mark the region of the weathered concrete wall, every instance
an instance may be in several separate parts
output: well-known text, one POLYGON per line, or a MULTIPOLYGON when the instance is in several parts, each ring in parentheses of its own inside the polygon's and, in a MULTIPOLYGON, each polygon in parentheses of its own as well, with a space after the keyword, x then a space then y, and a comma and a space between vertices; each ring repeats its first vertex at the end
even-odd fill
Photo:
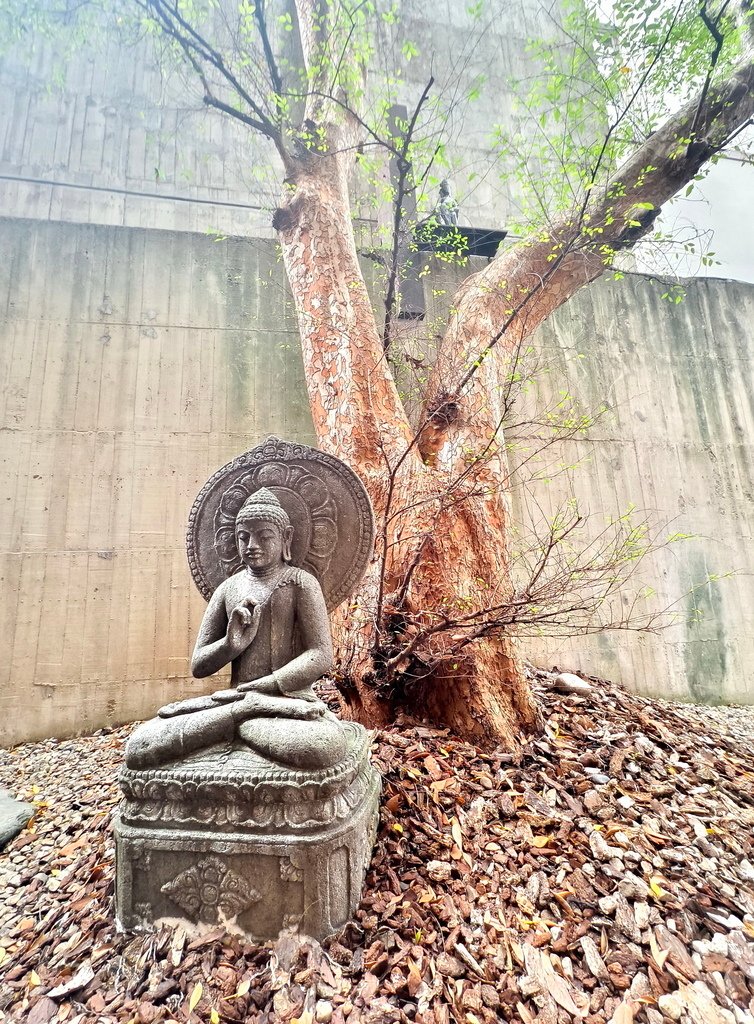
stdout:
MULTIPOLYGON (((207 109, 180 77, 164 77, 149 53, 98 40, 66 63, 62 89, 50 87, 54 56, 42 45, 30 65, 8 57, 0 72, 0 310, 1 450, 4 514, 0 523, 1 617, 7 650, 2 666, 0 742, 80 730, 146 715, 162 702, 205 688, 187 678, 188 658, 203 605, 189 580, 182 543, 186 516, 195 492, 213 469, 269 432, 311 440, 298 343, 274 244, 266 240, 280 179, 263 143, 207 109), (235 236, 215 242, 206 230, 235 236)), ((655 562, 655 586, 670 600, 680 599, 678 625, 658 637, 607 636, 567 642, 529 642, 531 657, 623 679, 638 690, 699 699, 754 700, 745 668, 753 640, 748 613, 754 594, 748 575, 697 592, 695 602, 681 596, 709 572, 751 568, 752 365, 747 346, 754 290, 719 281, 692 284, 685 304, 669 307, 651 281, 600 283, 576 298, 539 335, 560 380, 594 406, 606 399, 614 414, 601 422, 603 446, 574 478, 583 508, 614 515, 632 502, 678 519, 672 528, 702 534, 655 562)), ((491 25, 481 25, 457 2, 405 0, 403 34, 421 49, 409 63, 383 39, 381 58, 387 69, 403 65, 406 105, 412 105, 433 69, 439 91, 454 90, 447 135, 464 222, 503 227, 517 202, 510 186, 485 173, 491 124, 511 117, 511 76, 521 71, 525 41, 543 32, 537 0, 511 0, 491 25), (478 83, 480 101, 463 100, 478 83), (479 175, 467 182, 460 167, 479 175)), ((428 308, 448 300, 459 273, 441 265, 426 286, 428 308)), ((357 197, 362 236, 376 235, 387 214, 357 197)), ((558 478, 538 495, 545 511, 567 493, 558 478)))
MULTIPOLYGON (((622 681, 637 692, 703 702, 754 703, 754 684, 747 666, 754 655, 754 548, 754 354, 751 343, 754 315, 754 285, 715 279, 686 280, 686 299, 678 304, 661 299, 668 285, 644 275, 628 275, 622 281, 603 279, 583 290, 548 320, 531 340, 535 351, 517 367, 525 377, 535 370, 513 418, 517 424, 554 407, 566 391, 578 398, 587 412, 608 408, 590 432, 591 441, 570 442, 547 451, 518 478, 513 490, 514 521, 523 524, 518 549, 544 534, 543 526, 573 496, 587 522, 580 537, 592 536, 633 504, 637 524, 644 509, 656 524, 667 524, 657 539, 680 532, 694 536, 657 551, 644 561, 636 590, 651 585, 657 592, 655 599, 637 604, 634 622, 652 610, 669 609, 659 633, 617 631, 564 639, 533 635, 523 642, 527 656, 542 668, 557 665, 622 681), (736 572, 717 584, 701 585, 710 575, 736 572)), ((458 268, 435 265, 426 283, 428 318, 442 313, 460 277, 458 268)), ((528 459, 539 444, 523 441, 516 447, 528 459)), ((626 593, 619 602, 626 608, 632 597, 626 593)))
POLYGON ((202 235, 6 220, 0 226, 0 379, 2 385, 0 445, 3 503, 0 531, 0 617, 4 646, 0 675, 0 744, 47 735, 63 735, 144 716, 165 700, 207 688, 189 679, 188 659, 204 603, 190 581, 183 542, 188 511, 199 488, 216 468, 269 433, 311 441, 311 427, 298 342, 272 242, 235 240, 216 243, 202 235))
MULTIPOLYGON (((272 237, 271 214, 277 204, 282 178, 281 165, 270 143, 203 104, 201 86, 192 75, 159 62, 148 38, 132 44, 104 32, 70 54, 64 46, 41 42, 0 59, 0 215, 185 231, 215 231, 237 235, 272 237)), ((376 104, 383 75, 401 81, 397 100, 412 109, 432 75, 435 80, 431 101, 443 100, 434 115, 433 128, 443 119, 447 164, 434 169, 437 176, 450 176, 461 204, 461 223, 501 227, 516 213, 517 187, 492 168, 491 141, 495 123, 512 121, 513 79, 531 74, 525 55, 528 40, 558 35, 552 9, 544 16, 540 0, 508 0, 477 18, 466 3, 402 0, 397 5, 401 25, 397 29, 378 19, 377 57, 368 85, 376 104), (410 60, 402 54, 401 46, 410 39, 419 52, 410 60)), ((374 194, 357 175, 352 186, 357 230, 366 243, 377 244, 392 215, 388 203, 376 208, 374 194)), ((424 212, 429 214, 437 194, 431 188, 424 212)), ((285 9, 288 0, 276 0, 271 9, 285 9)))
POLYGON ((125 47, 115 38, 100 37, 71 55, 40 42, 32 53, 8 54, 0 63, 0 83, 5 99, 0 108, 0 214, 33 218, 190 231, 210 231, 271 237, 270 211, 275 208, 281 177, 270 147, 232 119, 218 116, 203 106, 200 93, 178 73, 164 75, 148 43, 125 47))
POLYGON ((638 692, 701 702, 754 703, 754 685, 749 667, 754 655, 754 545, 754 354, 751 343, 754 314, 754 286, 712 279, 688 281, 685 301, 677 305, 661 299, 664 285, 647 277, 630 276, 620 282, 603 280, 580 293, 539 331, 537 340, 552 371, 541 378, 538 401, 566 386, 594 410, 604 402, 611 410, 594 428, 595 444, 576 444, 564 453, 566 465, 580 463, 567 486, 565 474, 535 488, 543 510, 552 510, 573 490, 582 512, 596 516, 598 524, 634 504, 669 525, 662 535, 679 532, 695 535, 649 558, 644 581, 657 589, 654 607, 672 606, 673 625, 658 634, 605 633, 567 641, 529 641, 529 654, 539 665, 556 664, 620 680, 638 692), (703 585, 708 576, 734 571, 738 574, 715 584, 703 585))

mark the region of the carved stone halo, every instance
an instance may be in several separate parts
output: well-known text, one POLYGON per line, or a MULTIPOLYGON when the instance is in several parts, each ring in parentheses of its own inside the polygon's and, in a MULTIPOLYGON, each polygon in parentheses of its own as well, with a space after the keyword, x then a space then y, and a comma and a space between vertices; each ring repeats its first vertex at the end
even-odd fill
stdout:
POLYGON ((322 587, 328 608, 332 610, 352 593, 364 572, 371 556, 374 542, 374 520, 368 496, 358 476, 340 460, 305 445, 286 442, 270 436, 262 445, 239 456, 216 472, 204 486, 195 501, 190 513, 187 537, 188 560, 194 581, 207 601, 221 581, 242 568, 235 544, 235 517, 248 496, 263 486, 272 491, 286 510, 294 528, 292 562, 316 576, 322 587))

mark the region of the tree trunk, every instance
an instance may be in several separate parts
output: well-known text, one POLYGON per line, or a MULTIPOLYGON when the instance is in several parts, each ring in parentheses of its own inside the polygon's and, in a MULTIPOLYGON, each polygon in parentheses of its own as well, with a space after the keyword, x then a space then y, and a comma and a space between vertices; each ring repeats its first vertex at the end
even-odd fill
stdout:
POLYGON ((351 224, 345 169, 337 157, 306 157, 288 169, 290 186, 274 219, 296 305, 314 425, 321 448, 346 460, 365 482, 375 509, 378 536, 376 555, 356 596, 333 619, 341 673, 338 684, 350 714, 370 726, 383 724, 402 711, 423 716, 477 742, 502 742, 512 748, 537 725, 537 713, 512 639, 485 635, 454 654, 459 642, 437 626, 485 596, 503 597, 507 588, 507 511, 498 462, 465 483, 465 493, 454 487, 448 475, 423 464, 392 376, 358 262, 351 224), (424 631, 427 638, 412 646, 412 638, 424 631))

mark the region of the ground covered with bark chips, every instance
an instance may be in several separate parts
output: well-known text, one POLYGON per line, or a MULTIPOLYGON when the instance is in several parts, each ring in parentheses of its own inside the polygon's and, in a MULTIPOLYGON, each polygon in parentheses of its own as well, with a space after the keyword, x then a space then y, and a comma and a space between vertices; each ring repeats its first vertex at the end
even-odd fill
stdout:
POLYGON ((0 855, 0 1017, 32 1024, 131 1021, 243 1022, 477 1024, 500 1021, 546 1024, 573 1022, 730 1024, 754 1022, 754 709, 698 709, 638 698, 604 682, 582 695, 557 693, 551 676, 541 673, 536 681, 547 729, 520 757, 479 751, 449 734, 405 723, 378 735, 373 756, 385 782, 379 836, 357 920, 323 945, 283 939, 278 948, 251 945, 218 929, 192 942, 181 929, 134 936, 117 934, 113 919, 114 850, 111 827, 126 728, 75 740, 39 742, 0 753, 0 783, 37 807, 34 820, 0 855))

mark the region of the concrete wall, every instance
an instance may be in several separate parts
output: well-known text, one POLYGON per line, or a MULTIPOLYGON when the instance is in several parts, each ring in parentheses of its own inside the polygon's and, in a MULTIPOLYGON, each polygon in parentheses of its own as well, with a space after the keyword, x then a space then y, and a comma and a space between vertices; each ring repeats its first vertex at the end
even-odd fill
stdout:
POLYGON ((0 743, 74 732, 143 716, 168 699, 207 688, 188 679, 188 659, 204 603, 190 580, 183 543, 188 511, 199 488, 216 468, 269 433, 307 441, 312 437, 298 342, 272 242, 242 240, 215 242, 205 236, 4 219, 0 224, 0 464, 3 504, 0 526, 0 613, 5 652, 0 664, 0 743))
MULTIPOLYGON (((579 292, 541 327, 531 341, 533 352, 517 367, 528 381, 512 421, 523 424, 553 407, 567 391, 590 413, 607 408, 584 440, 557 445, 517 477, 513 490, 514 521, 519 524, 513 550, 524 550, 571 497, 587 521, 578 536, 585 539, 604 529, 608 519, 636 506, 635 522, 646 513, 659 530, 658 542, 675 533, 694 535, 655 552, 643 562, 635 593, 651 585, 657 596, 636 605, 633 622, 665 609, 658 633, 615 631, 567 639, 533 634, 522 642, 527 656, 539 666, 567 668, 621 681, 639 693, 703 702, 754 703, 754 687, 748 667, 754 653, 754 546, 754 353, 751 342, 754 319, 754 285, 706 278, 686 281, 686 299, 678 304, 662 298, 668 286, 657 278, 631 273, 622 280, 602 279, 579 292), (733 572, 732 577, 705 586, 708 576, 733 572)), ((460 277, 458 268, 435 265, 425 283, 429 318, 440 316, 460 277)), ((540 443, 511 439, 515 452, 529 459, 540 443)), ((626 591, 609 614, 616 620, 634 596, 626 591)))
MULTIPOLYGON (((636 609, 671 608, 662 621, 673 624, 656 635, 625 632, 604 633, 568 641, 532 639, 527 645, 531 658, 540 665, 556 664, 622 681, 637 692, 705 703, 754 703, 754 686, 749 668, 754 652, 754 544, 754 354, 751 343, 754 318, 754 285, 711 279, 688 281, 685 301, 677 305, 660 298, 666 287, 658 280, 633 274, 620 281, 603 280, 581 292, 539 330, 536 341, 551 372, 543 376, 534 396, 540 404, 551 399, 557 388, 567 387, 593 410, 605 403, 610 410, 592 430, 595 442, 566 446, 562 462, 579 466, 571 474, 553 475, 551 484, 537 483, 532 490, 545 513, 573 492, 583 513, 595 517, 589 529, 602 526, 607 515, 620 515, 632 503, 666 525, 659 538, 678 532, 695 535, 657 553, 645 563, 643 582, 657 589, 657 597, 636 609), (737 573, 715 584, 704 585, 710 574, 737 573)), ((520 520, 531 519, 532 506, 519 488, 516 505, 520 520)))
MULTIPOLYGON (((188 659, 203 606, 186 568, 183 537, 188 510, 199 487, 214 469, 270 432, 311 441, 298 342, 286 291, 269 224, 279 179, 265 147, 229 121, 207 111, 180 75, 164 77, 150 53, 100 39, 62 64, 61 87, 52 84, 56 55, 42 44, 27 63, 6 57, 0 70, 0 319, 0 458, 4 493, 0 532, 0 616, 7 650, 0 669, 0 742, 78 731, 146 715, 162 702, 206 688, 187 677, 188 659)), ((596 514, 622 512, 629 501, 678 519, 673 528, 702 534, 653 566, 660 594, 680 602, 677 625, 659 637, 614 636, 528 643, 533 659, 612 676, 640 690, 693 699, 754 701, 745 669, 753 641, 748 612, 754 591, 747 575, 682 596, 709 572, 751 567, 752 365, 748 348, 754 289, 722 281, 695 282, 680 307, 661 302, 655 282, 636 277, 620 283, 602 282, 577 297, 539 333, 552 376, 596 406, 607 400, 614 413, 602 421, 604 444, 573 480, 582 504, 596 514)), ((401 36, 418 42, 420 54, 408 63, 386 34, 379 57, 386 69, 403 68, 405 105, 413 104, 433 68, 439 91, 456 90, 447 133, 463 222, 504 227, 517 196, 485 171, 490 125, 511 115, 510 76, 519 72, 526 38, 543 33, 536 0, 503 4, 490 25, 478 24, 456 0, 403 2, 401 36), (479 102, 463 101, 474 83, 482 86, 479 102)), ((458 272, 440 265, 425 284, 429 315, 457 284, 458 272)), ((358 199, 362 236, 375 235, 386 212, 358 199)), ((567 492, 557 478, 537 496, 546 512, 567 492)), ((515 499, 525 518, 524 491, 515 499)))
POLYGON ((101 37, 71 55, 40 42, 32 54, 6 55, 0 62, 0 85, 5 99, 0 108, 0 209, 5 215, 88 223, 271 236, 270 211, 275 208, 280 176, 269 146, 229 118, 220 117, 204 107, 194 85, 177 73, 165 76, 148 45, 122 46, 117 39, 101 37))
MULTIPOLYGON (((34 46, 0 58, 0 214, 31 218, 254 236, 272 237, 271 214, 277 204, 283 172, 272 146, 237 122, 203 106, 201 88, 192 75, 159 62, 148 39, 131 45, 109 31, 67 53, 64 37, 54 46, 37 39, 34 46)), ((532 72, 524 57, 528 39, 558 34, 552 13, 543 17, 541 0, 505 0, 476 19, 469 11, 470 5, 452 0, 400 0, 398 27, 377 21, 380 36, 369 86, 376 103, 383 75, 401 80, 396 98, 412 110, 432 74, 435 80, 431 103, 434 128, 442 123, 448 165, 436 168, 437 177, 450 176, 461 204, 461 223, 502 228, 516 211, 516 186, 502 181, 491 165, 491 136, 495 124, 512 118, 513 79, 532 72), (400 49, 407 39, 414 43, 419 53, 408 61, 400 49)), ((373 193, 356 175, 353 188, 357 230, 367 245, 380 241, 379 228, 390 223, 390 208, 375 206, 373 193)), ((436 197, 432 188, 422 211, 429 214, 436 197)), ((277 0, 273 7, 285 8, 287 0, 277 0)))

